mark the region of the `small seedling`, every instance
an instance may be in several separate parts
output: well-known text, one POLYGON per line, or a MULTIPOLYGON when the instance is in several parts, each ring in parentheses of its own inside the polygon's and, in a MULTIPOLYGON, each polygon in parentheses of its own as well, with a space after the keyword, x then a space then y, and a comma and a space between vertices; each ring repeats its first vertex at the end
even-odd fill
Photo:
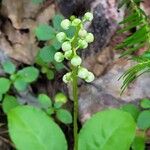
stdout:
POLYGON ((4 77, 0 77, 0 86, 1 84, 0 92, 0 96, 2 100, 2 96, 8 93, 12 85, 13 85, 13 86, 17 91, 22 92, 20 91, 25 91, 30 83, 34 82, 38 77, 39 73, 38 69, 32 66, 28 67, 26 67, 18 71, 16 71, 16 66, 9 60, 7 60, 3 62, 2 65, 4 71, 8 76, 8 78, 4 77))
POLYGON ((70 112, 65 109, 62 108, 62 107, 67 101, 67 97, 62 93, 57 93, 54 98, 54 104, 52 101, 46 94, 39 94, 38 99, 38 103, 39 101, 40 106, 48 115, 52 115, 54 116, 60 121, 65 124, 69 124, 72 123, 72 116, 70 112))

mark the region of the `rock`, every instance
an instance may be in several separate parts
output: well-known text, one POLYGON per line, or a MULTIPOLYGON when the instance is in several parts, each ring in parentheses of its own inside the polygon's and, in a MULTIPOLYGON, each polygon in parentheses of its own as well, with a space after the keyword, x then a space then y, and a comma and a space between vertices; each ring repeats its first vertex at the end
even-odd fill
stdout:
POLYGON ((148 73, 141 76, 129 86, 123 94, 124 95, 120 95, 121 91, 121 87, 123 82, 123 80, 118 80, 121 75, 128 69, 135 64, 135 63, 130 60, 128 61, 124 59, 116 59, 113 63, 113 64, 109 66, 106 73, 102 76, 96 79, 93 83, 89 84, 84 84, 80 87, 79 92, 80 90, 79 101, 79 113, 81 122, 83 122, 96 112, 97 112, 106 108, 114 107, 118 107, 123 104, 131 102, 131 103, 135 103, 137 104, 140 99, 145 98, 150 98, 150 74, 148 73))
POLYGON ((148 0, 143 0, 140 5, 142 9, 146 12, 146 14, 150 16, 150 1, 148 0))
POLYGON ((4 0, 3 2, 2 0, 2 7, 1 12, 3 15, 4 16, 9 18, 12 22, 13 26, 17 29, 21 29, 22 27, 22 23, 24 20, 25 19, 31 18, 35 18, 37 14, 41 7, 42 6, 33 4, 31 0, 10 0, 12 1, 8 0, 4 0))
POLYGON ((51 19, 52 19, 55 14, 55 5, 53 4, 51 5, 46 8, 41 12, 38 14, 36 19, 38 24, 41 24, 39 23, 44 24, 48 24, 51 19))
POLYGON ((2 30, 0 31, 0 35, 2 39, 0 39, 0 49, 6 54, 10 57, 20 62, 27 64, 33 64, 34 60, 35 57, 39 49, 38 47, 38 43, 35 36, 35 29, 39 23, 46 23, 48 24, 50 20, 51 20, 55 13, 55 5, 50 3, 46 3, 45 5, 35 4, 30 0, 21 0, 23 1, 18 0, 14 0, 10 1, 11 0, 4 0, 6 1, 2 1, 2 6, 1 13, 4 19, 4 21, 0 23, 0 26, 2 30))
POLYGON ((109 46, 105 48, 103 48, 99 53, 98 52, 96 56, 90 56, 85 59, 83 63, 83 67, 84 66, 94 73, 97 77, 103 74, 103 73, 106 69, 108 65, 112 62, 113 57, 113 53, 112 48, 113 47, 109 46))
POLYGON ((38 49, 37 44, 34 33, 32 29, 35 27, 29 28, 31 29, 26 31, 22 30, 16 30, 8 20, 5 24, 4 31, 5 34, 2 34, 0 41, 0 48, 5 54, 14 59, 20 62, 27 64, 32 64, 37 53, 39 48, 38 49), (7 39, 6 39, 4 35, 7 35, 7 39))
POLYGON ((103 74, 104 70, 105 70, 105 66, 101 64, 95 64, 92 72, 94 73, 96 77, 98 77, 103 74))

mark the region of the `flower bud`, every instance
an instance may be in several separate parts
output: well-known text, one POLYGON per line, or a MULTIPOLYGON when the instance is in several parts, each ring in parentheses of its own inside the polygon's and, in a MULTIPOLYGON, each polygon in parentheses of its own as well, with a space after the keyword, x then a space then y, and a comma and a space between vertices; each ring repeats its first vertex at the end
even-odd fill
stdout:
POLYGON ((88 76, 86 77, 85 81, 89 83, 90 82, 92 82, 95 78, 94 74, 92 72, 88 72, 88 76))
POLYGON ((65 94, 64 96, 64 94, 60 92, 61 93, 58 93, 56 94, 54 99, 56 103, 57 102, 66 103, 67 102, 67 98, 65 94))
POLYGON ((88 21, 92 21, 93 19, 93 14, 89 12, 87 12, 86 14, 85 12, 84 19, 88 21))
POLYGON ((66 34, 63 32, 61 32, 57 34, 56 37, 59 42, 63 42, 66 38, 66 34))
POLYGON ((72 55, 72 50, 68 50, 70 51, 66 51, 64 55, 67 60, 70 60, 72 55))
POLYGON ((70 17, 71 22, 72 21, 77 18, 73 15, 70 17))
POLYGON ((72 26, 78 26, 81 22, 81 20, 77 18, 72 21, 72 26))
POLYGON ((74 66, 78 66, 82 63, 82 59, 77 55, 75 56, 71 59, 71 64, 74 66))
POLYGON ((64 59, 63 53, 59 52, 56 52, 54 56, 55 61, 58 62, 62 62, 64 59))
POLYGON ((48 71, 46 67, 42 67, 41 71, 43 74, 48 72, 46 71, 48 71))
POLYGON ((80 48, 84 49, 88 47, 88 43, 84 40, 80 39, 78 42, 79 48, 80 48))
POLYGON ((82 38, 86 37, 87 33, 87 31, 83 29, 80 29, 78 35, 82 38))
POLYGON ((86 42, 90 43, 94 41, 94 37, 92 33, 88 33, 86 37, 85 38, 86 42))
POLYGON ((16 77, 17 78, 16 74, 12 74, 10 77, 11 80, 14 81, 15 81, 16 77))
POLYGON ((80 67, 78 71, 78 77, 82 78, 80 79, 85 79, 87 77, 89 72, 88 71, 86 68, 80 67))
POLYGON ((66 19, 65 19, 61 22, 61 26, 64 30, 68 30, 71 24, 70 20, 66 19))
POLYGON ((71 50, 71 43, 67 41, 62 44, 62 49, 63 51, 67 51, 71 50))
POLYGON ((68 73, 66 73, 63 77, 62 79, 64 83, 67 83, 72 80, 72 76, 71 78, 72 73, 70 72, 68 73))

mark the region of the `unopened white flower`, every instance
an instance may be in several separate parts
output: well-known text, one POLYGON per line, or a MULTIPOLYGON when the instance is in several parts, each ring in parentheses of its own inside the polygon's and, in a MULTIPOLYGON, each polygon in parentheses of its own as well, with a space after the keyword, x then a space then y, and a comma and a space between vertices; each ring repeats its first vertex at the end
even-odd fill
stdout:
POLYGON ((85 38, 86 42, 91 43, 94 41, 94 35, 92 33, 88 33, 85 38))
POLYGON ((72 21, 72 26, 78 26, 81 22, 81 20, 77 18, 72 21))
POLYGON ((88 42, 87 44, 86 40, 79 39, 81 40, 78 41, 79 48, 80 48, 84 49, 88 47, 88 42))
POLYGON ((63 32, 61 32, 57 34, 56 37, 59 42, 63 42, 66 38, 66 34, 63 32))
POLYGON ((60 52, 56 52, 54 56, 55 61, 58 62, 62 62, 64 59, 64 57, 63 53, 60 52))
POLYGON ((80 67, 78 71, 78 78, 79 76, 82 80, 83 79, 87 78, 89 72, 88 71, 86 68, 80 67))
POLYGON ((77 55, 75 56, 71 59, 71 64, 74 66, 78 66, 82 63, 82 59, 77 55))
POLYGON ((87 12, 86 14, 85 12, 84 19, 88 21, 92 21, 93 19, 93 14, 89 12, 87 12))
POLYGON ((62 79, 64 83, 67 83, 71 81, 72 79, 72 74, 73 73, 69 72, 65 74, 62 79))
POLYGON ((70 51, 66 51, 64 54, 65 58, 68 60, 70 60, 72 55, 72 50, 68 50, 70 51))
POLYGON ((86 37, 87 33, 87 31, 83 29, 81 29, 80 28, 79 33, 78 35, 82 38, 86 37))
POLYGON ((70 20, 69 19, 65 19, 61 22, 61 26, 64 30, 68 30, 71 24, 70 20))
POLYGON ((63 51, 67 51, 71 50, 71 43, 68 41, 64 42, 62 45, 62 49, 63 51))
POLYGON ((86 77, 85 81, 89 83, 90 82, 92 82, 95 78, 94 74, 92 72, 88 72, 88 76, 86 77))

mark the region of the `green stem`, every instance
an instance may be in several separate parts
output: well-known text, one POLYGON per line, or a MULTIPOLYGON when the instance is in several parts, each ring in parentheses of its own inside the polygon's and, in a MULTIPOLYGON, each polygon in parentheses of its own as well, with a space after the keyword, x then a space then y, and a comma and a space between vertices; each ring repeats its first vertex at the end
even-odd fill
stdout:
MULTIPOLYGON (((74 150, 78 150, 78 122, 77 124, 78 116, 78 76, 77 78, 78 67, 76 67, 72 66, 72 77, 73 79, 72 83, 73 93, 74 109, 73 117, 74 117, 73 122, 73 126, 74 142, 74 150)), ((79 24, 76 29, 76 32, 74 38, 72 42, 72 48, 74 57, 76 54, 76 46, 78 37, 78 33, 80 29, 81 25, 82 24, 79 24)))
POLYGON ((78 83, 77 75, 77 71, 78 71, 76 67, 74 67, 73 70, 73 75, 72 73, 73 79, 73 86, 72 84, 73 88, 73 93, 74 107, 74 120, 73 124, 74 128, 74 150, 78 150, 78 125, 77 121, 78 117, 78 90, 77 81, 78 83))

